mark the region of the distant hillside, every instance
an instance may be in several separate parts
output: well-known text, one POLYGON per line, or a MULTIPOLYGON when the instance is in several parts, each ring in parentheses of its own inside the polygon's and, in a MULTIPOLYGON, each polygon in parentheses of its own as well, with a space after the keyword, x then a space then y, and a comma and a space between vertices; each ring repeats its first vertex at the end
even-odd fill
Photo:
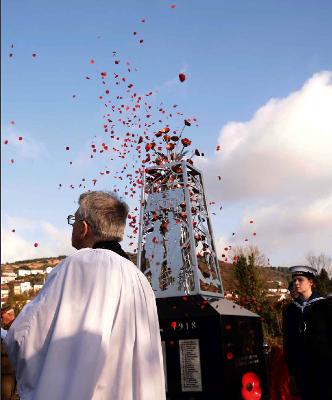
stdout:
MULTIPOLYGON (((280 287, 287 288, 291 278, 287 267, 283 270, 279 270, 274 267, 265 267, 261 269, 262 273, 262 278, 265 283, 267 288, 272 287, 270 288, 275 288, 276 286, 275 282, 281 282, 280 287)), ((224 262, 223 261, 219 261, 221 276, 223 283, 224 290, 228 291, 232 291, 235 289, 234 266, 233 264, 224 262)))
MULTIPOLYGON (((47 258, 41 258, 37 259, 20 261, 12 263, 1 264, 1 272, 15 272, 18 268, 29 269, 45 269, 50 266, 53 267, 66 257, 62 255, 62 256, 47 258)), ((266 267, 262 269, 263 280, 266 282, 267 286, 275 287, 277 285, 268 282, 281 282, 281 287, 287 288, 290 276, 287 268, 266 267)), ((235 288, 235 282, 233 270, 234 270, 234 265, 223 261, 219 261, 221 276, 222 277, 224 290, 229 291, 233 291, 235 288)), ((133 254, 129 254, 131 260, 136 264, 137 255, 133 254)))
POLYGON ((1 271, 4 272, 14 272, 19 269, 32 269, 30 270, 39 269, 45 269, 50 266, 51 267, 53 267, 66 257, 66 256, 62 255, 57 257, 43 258, 33 259, 27 260, 17 261, 13 263, 9 263, 1 264, 1 271))

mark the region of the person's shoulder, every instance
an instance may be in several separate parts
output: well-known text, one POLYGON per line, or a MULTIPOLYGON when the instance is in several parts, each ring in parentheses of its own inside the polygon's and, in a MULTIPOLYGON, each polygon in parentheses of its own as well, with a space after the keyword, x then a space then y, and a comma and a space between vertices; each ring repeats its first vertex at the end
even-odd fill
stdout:
POLYGON ((293 314, 298 312, 300 309, 300 308, 295 300, 291 300, 285 307, 284 312, 286 317, 293 314))
POLYGON ((124 257, 111 250, 107 249, 97 248, 96 249, 90 248, 85 248, 77 251, 72 254, 66 258, 68 263, 76 263, 85 264, 98 263, 106 265, 109 264, 120 265, 124 265, 133 267, 137 268, 135 264, 131 260, 124 257))

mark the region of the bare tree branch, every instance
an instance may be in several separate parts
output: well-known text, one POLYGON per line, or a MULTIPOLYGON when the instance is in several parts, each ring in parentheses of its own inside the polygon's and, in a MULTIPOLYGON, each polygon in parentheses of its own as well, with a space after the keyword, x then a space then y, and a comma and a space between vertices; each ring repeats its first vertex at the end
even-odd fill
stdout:
POLYGON ((327 255, 323 253, 317 256, 311 252, 309 253, 308 253, 306 257, 306 261, 308 262, 308 265, 316 269, 318 274, 320 273, 322 269, 325 269, 329 276, 330 278, 332 275, 332 257, 327 255))

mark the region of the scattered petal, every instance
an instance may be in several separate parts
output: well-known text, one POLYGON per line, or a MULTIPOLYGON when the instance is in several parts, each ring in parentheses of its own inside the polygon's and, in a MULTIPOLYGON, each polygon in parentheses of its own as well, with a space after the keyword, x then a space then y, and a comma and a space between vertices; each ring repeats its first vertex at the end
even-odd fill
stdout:
POLYGON ((179 78, 180 82, 184 82, 186 78, 186 75, 184 73, 180 73, 179 76, 179 78))
POLYGON ((183 138, 181 141, 182 145, 185 147, 186 147, 190 146, 192 142, 187 138, 183 138))

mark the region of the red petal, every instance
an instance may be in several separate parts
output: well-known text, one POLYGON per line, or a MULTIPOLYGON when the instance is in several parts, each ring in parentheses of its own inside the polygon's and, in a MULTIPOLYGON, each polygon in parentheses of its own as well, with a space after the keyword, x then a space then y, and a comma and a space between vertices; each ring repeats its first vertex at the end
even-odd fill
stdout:
POLYGON ((185 74, 184 73, 180 73, 179 76, 179 78, 180 82, 184 82, 186 78, 185 74))

